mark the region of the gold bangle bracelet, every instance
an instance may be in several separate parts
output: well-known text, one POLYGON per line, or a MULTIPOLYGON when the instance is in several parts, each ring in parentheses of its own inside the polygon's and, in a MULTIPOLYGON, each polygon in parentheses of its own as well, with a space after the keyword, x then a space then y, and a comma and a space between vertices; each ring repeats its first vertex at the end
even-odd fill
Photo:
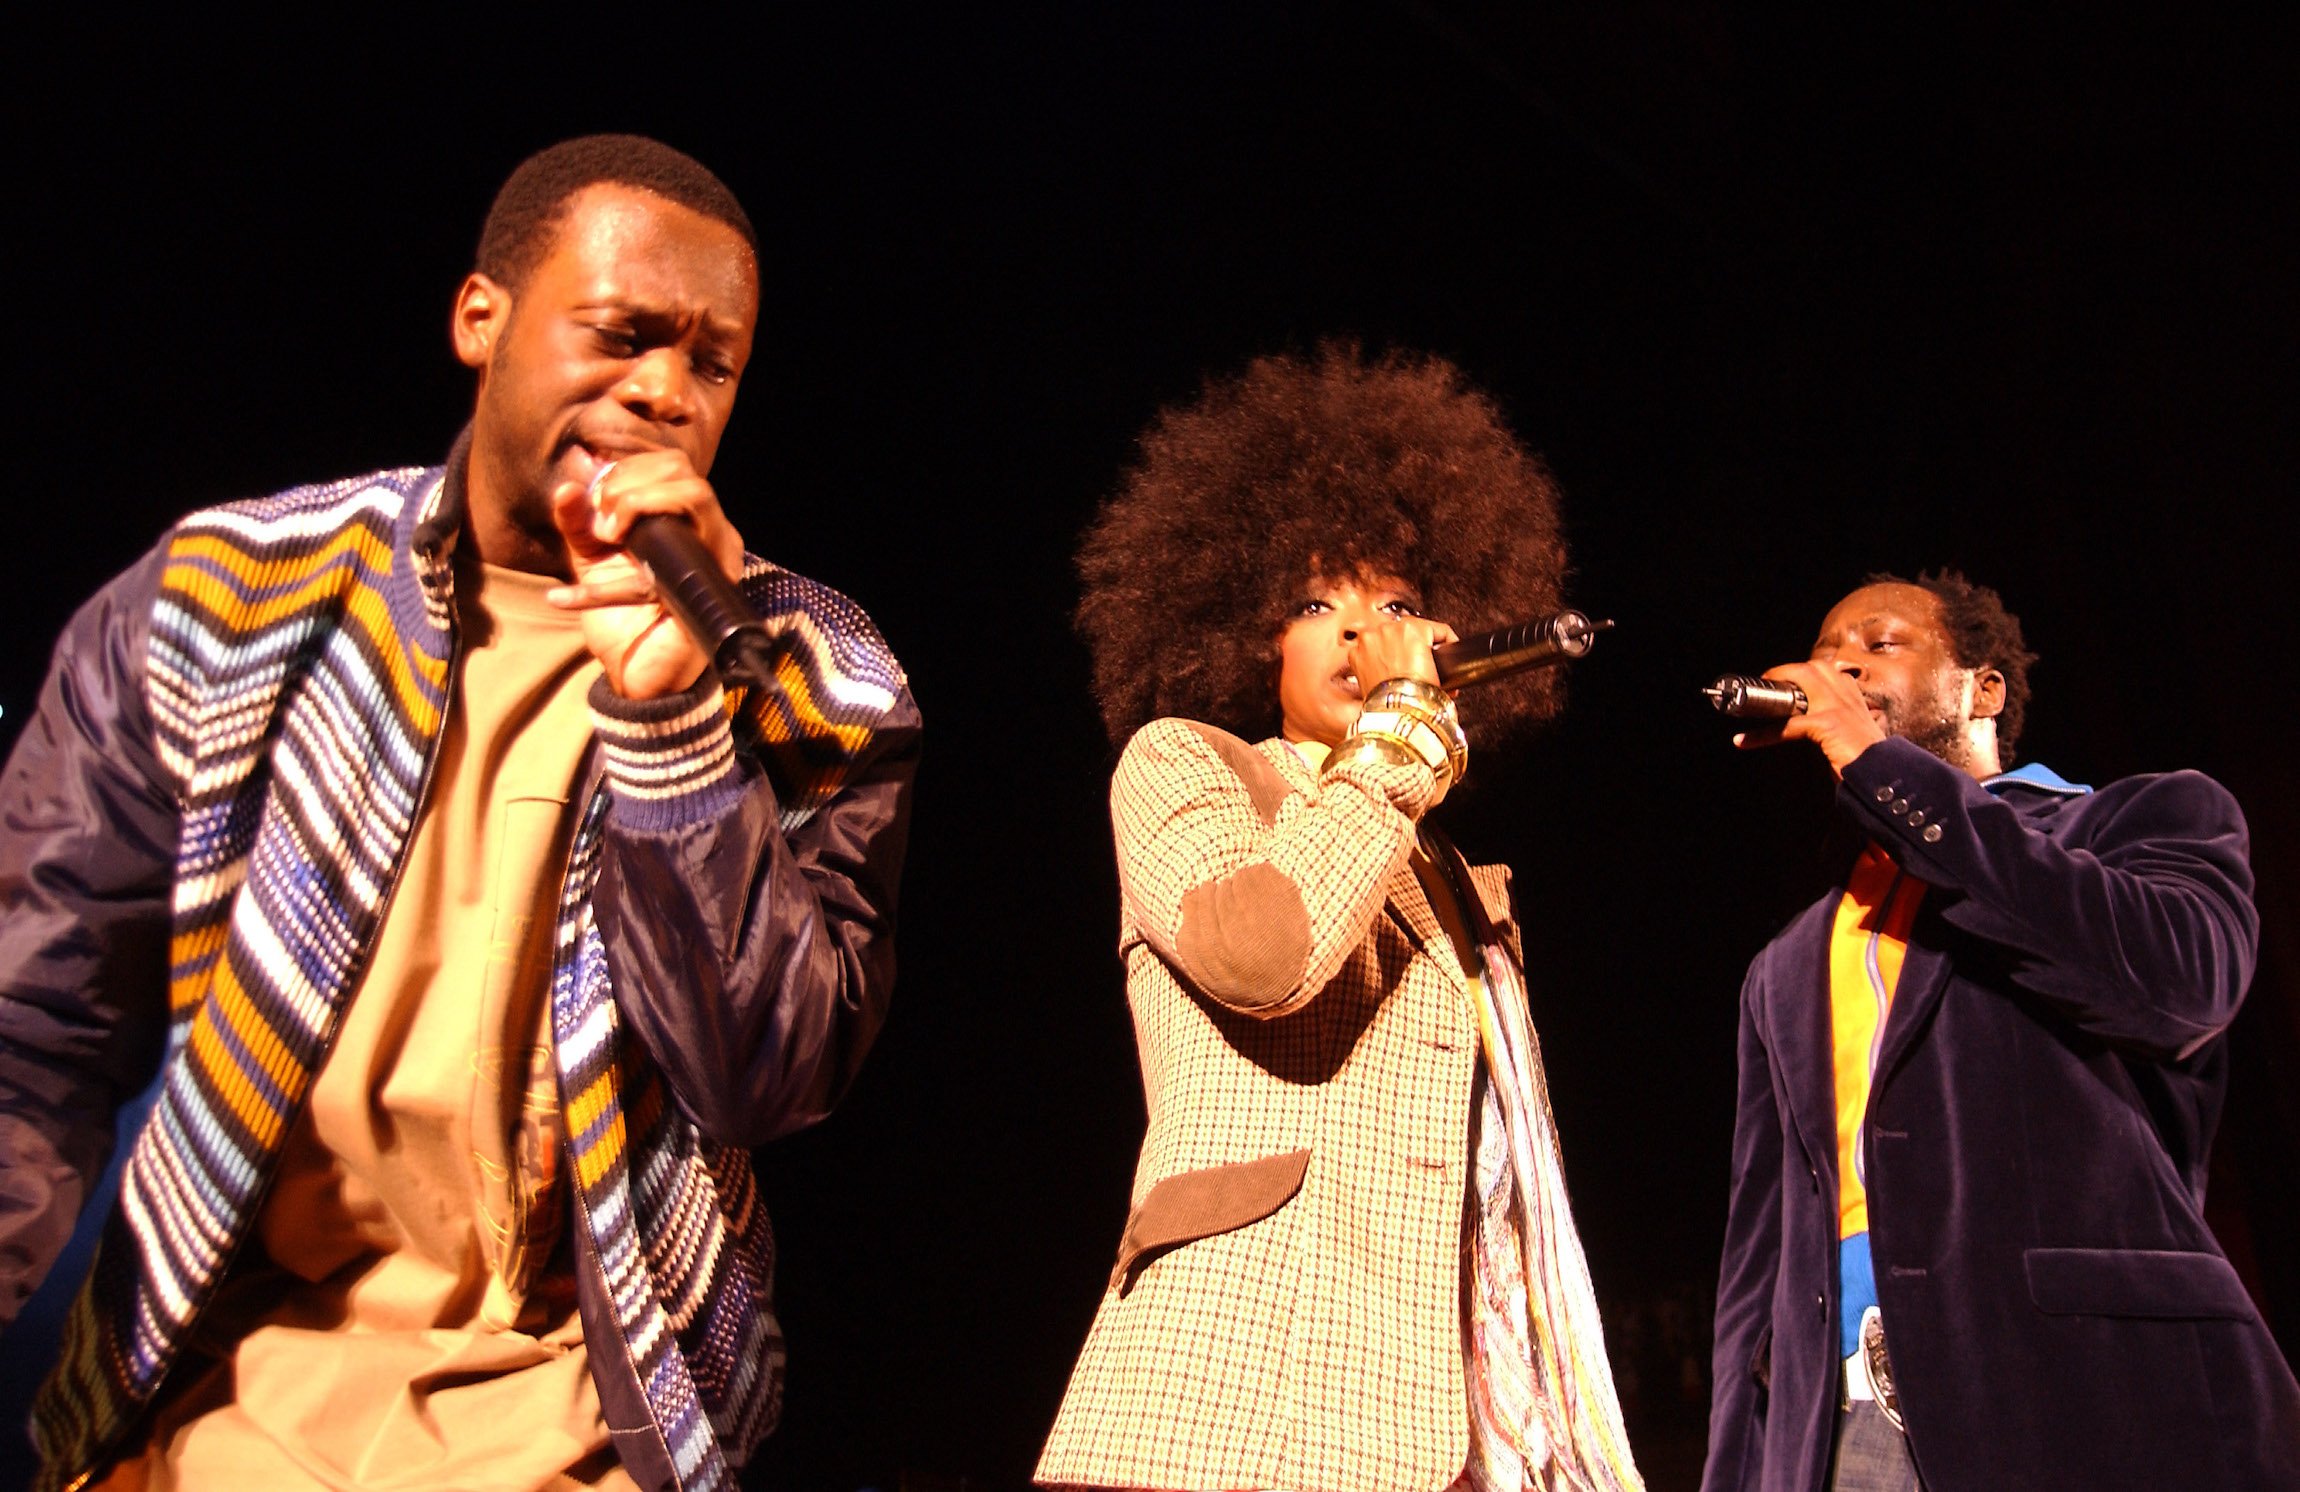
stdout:
POLYGON ((1371 759, 1377 756, 1384 762, 1397 765, 1419 765, 1430 771, 1442 785, 1454 780, 1454 765, 1449 755, 1432 756, 1407 737, 1390 731, 1375 728, 1356 731, 1337 748, 1336 756, 1345 762, 1371 759))
POLYGON ((1427 720, 1415 711, 1361 711, 1352 734, 1383 735, 1401 738, 1424 760, 1434 765, 1442 760, 1450 761, 1454 755, 1450 739, 1438 722, 1427 720))
POLYGON ((1468 744, 1451 697, 1421 681, 1403 678, 1384 682, 1361 705, 1360 721, 1370 716, 1411 719, 1426 726, 1442 740, 1451 766, 1452 779, 1458 781, 1467 774, 1468 744), (1433 700, 1439 704, 1435 711, 1430 707, 1433 700))
POLYGON ((1330 776, 1340 768, 1361 763, 1395 766, 1420 766, 1428 768, 1429 764, 1402 739, 1384 734, 1369 733, 1349 736, 1328 756, 1322 776, 1330 776))
POLYGON ((1368 707, 1375 707, 1378 700, 1381 707, 1403 708, 1409 700, 1435 713, 1451 712, 1454 701, 1440 686, 1418 679, 1402 676, 1381 682, 1365 696, 1368 707))
POLYGON ((1453 717, 1451 711, 1434 711, 1417 700, 1391 698, 1379 695, 1362 702, 1360 717, 1393 715, 1413 719, 1442 732, 1448 729, 1453 717))

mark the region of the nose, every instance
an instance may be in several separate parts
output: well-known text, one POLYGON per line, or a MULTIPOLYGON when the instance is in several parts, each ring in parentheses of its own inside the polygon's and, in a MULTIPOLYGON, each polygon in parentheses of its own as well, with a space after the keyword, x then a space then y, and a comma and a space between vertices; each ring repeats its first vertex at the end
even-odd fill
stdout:
POLYGON ((694 386, 685 357, 677 348, 665 346, 649 349, 637 358, 616 389, 616 398, 639 417, 660 425, 683 425, 693 418, 695 410, 694 386))
POLYGON ((1363 633, 1371 628, 1377 619, 1375 613, 1361 602, 1351 602, 1342 609, 1340 617, 1340 636, 1345 643, 1354 643, 1363 633))
POLYGON ((1844 648, 1833 643, 1818 642, 1809 657, 1809 662, 1825 669, 1834 669, 1857 683, 1863 681, 1864 675, 1860 652, 1857 647, 1844 648))

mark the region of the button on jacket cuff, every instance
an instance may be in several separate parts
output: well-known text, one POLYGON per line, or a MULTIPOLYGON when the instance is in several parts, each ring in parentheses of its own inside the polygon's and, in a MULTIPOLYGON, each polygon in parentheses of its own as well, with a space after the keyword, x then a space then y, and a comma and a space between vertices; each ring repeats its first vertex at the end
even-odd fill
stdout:
POLYGON ((1973 778, 1906 740, 1895 737, 1873 744, 1844 769, 1845 797, 1870 833, 1913 869, 1929 850, 1937 854, 1943 842, 1963 820, 1959 809, 1966 794, 1984 792, 1973 778))

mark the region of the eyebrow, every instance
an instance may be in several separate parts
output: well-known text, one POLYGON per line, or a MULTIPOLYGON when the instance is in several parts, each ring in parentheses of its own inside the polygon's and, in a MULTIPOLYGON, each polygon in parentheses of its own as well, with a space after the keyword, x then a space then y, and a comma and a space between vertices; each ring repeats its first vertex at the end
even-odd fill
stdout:
MULTIPOLYGON (((1858 631, 1882 625, 1910 625, 1906 618, 1894 613, 1872 613, 1848 624, 1848 630, 1858 631)), ((1826 634, 1818 634, 1815 640, 1816 648, 1828 639, 1826 634)))
MULTIPOLYGON (((1394 590, 1376 590, 1361 592, 1371 598, 1376 606, 1403 601, 1418 608, 1424 604, 1421 590, 1412 588, 1394 590)), ((1340 587, 1313 583, 1302 588, 1300 599, 1304 601, 1327 601, 1340 587)))
MULTIPOLYGON (((577 312, 614 311, 640 320, 679 321, 687 319, 681 313, 624 296, 605 296, 577 303, 573 308, 577 312)), ((734 338, 739 332, 740 320, 706 312, 700 319, 701 330, 710 336, 722 339, 734 338)))

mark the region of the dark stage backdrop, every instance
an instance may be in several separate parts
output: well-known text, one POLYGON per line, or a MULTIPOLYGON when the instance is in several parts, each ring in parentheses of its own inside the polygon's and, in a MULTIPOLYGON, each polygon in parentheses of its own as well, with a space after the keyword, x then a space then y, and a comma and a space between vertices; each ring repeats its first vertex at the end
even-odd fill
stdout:
POLYGON ((469 399, 445 341, 447 305, 494 185, 529 150, 587 129, 654 132, 717 167, 764 232, 764 327, 716 480, 753 547, 860 598, 909 664, 928 722, 893 1018, 853 1098, 831 1123, 765 1154, 791 1359, 787 1414, 754 1479, 798 1489, 1020 1487, 1051 1416, 1118 1236, 1142 1111, 1120 981, 1104 790, 1111 757, 1087 698, 1068 552, 1148 415, 1213 370, 1336 332, 1450 355, 1493 391, 1567 491, 1580 604, 1622 624, 1576 676, 1568 718, 1515 760, 1485 759, 1452 827, 1475 854, 1515 864, 1568 1164, 1642 1452, 1656 1488, 1691 1486, 1705 1414, 1708 1303, 1724 1200, 1740 971, 1804 889, 1828 793, 1814 760, 1736 758, 1694 691, 1711 673, 1801 656, 1824 609, 1871 569, 1953 564, 2003 589, 2042 655, 2026 753, 2084 781, 2193 765, 2230 783, 2254 820, 2268 956, 2236 1046, 2213 1216, 2292 1347, 2299 1329, 2300 811, 2286 734, 2294 683, 2287 503, 2295 467, 2298 104, 2292 38, 2171 6, 2151 21, 1733 19, 1684 5, 1628 3, 1569 17, 1450 5, 1069 7, 983 17, 897 10, 466 14, 430 27, 371 8, 239 34, 120 22, 20 46, 10 71, 12 407, 0 732, 14 736, 70 609, 192 506, 445 452, 469 399))

